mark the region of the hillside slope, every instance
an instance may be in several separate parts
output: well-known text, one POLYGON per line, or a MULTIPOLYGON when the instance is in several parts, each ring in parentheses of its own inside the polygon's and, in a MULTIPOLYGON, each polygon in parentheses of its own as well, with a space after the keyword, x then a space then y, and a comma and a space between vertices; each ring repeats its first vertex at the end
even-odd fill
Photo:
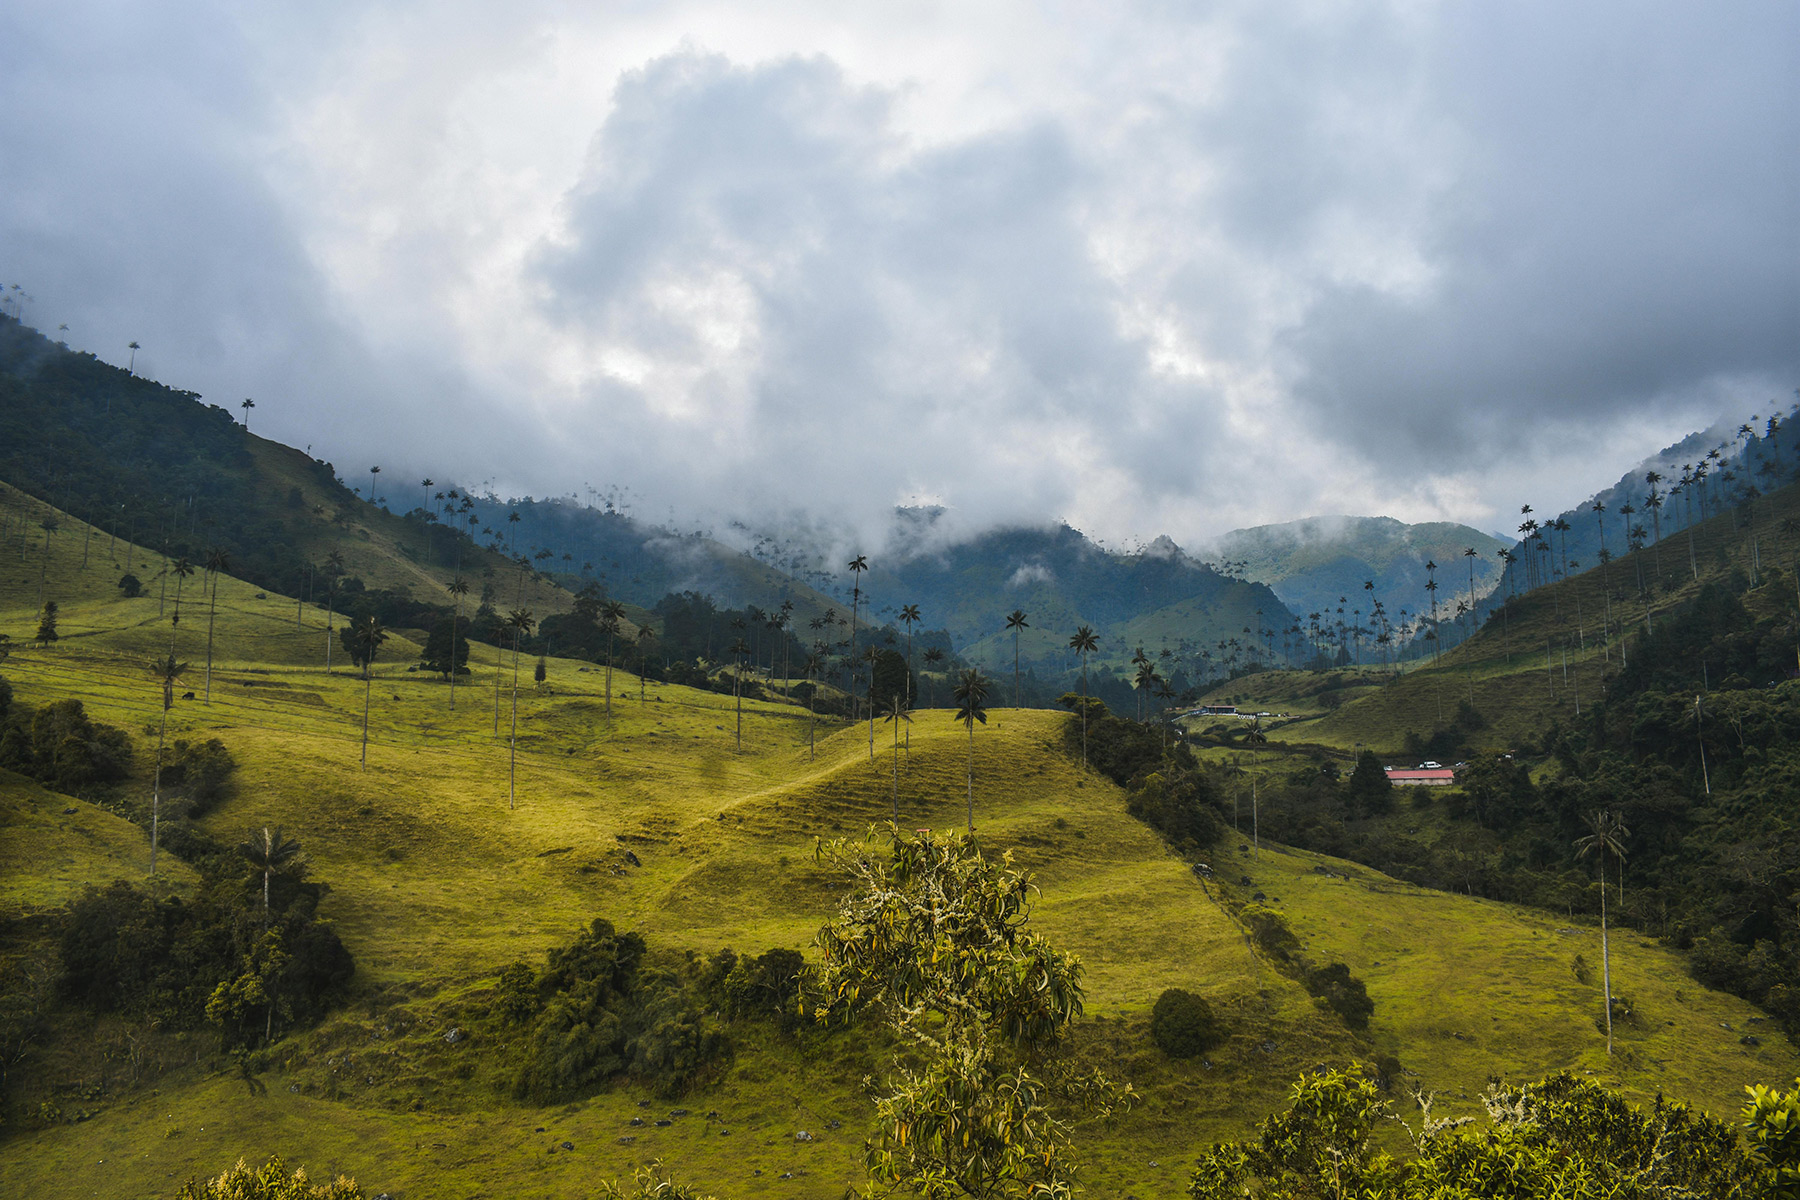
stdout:
MULTIPOLYGON (((719 1084, 681 1103, 727 1120, 627 1128, 655 1096, 625 1084, 549 1110, 501 1097, 505 1055, 480 1039, 485 1001, 499 967, 562 942, 597 914, 641 932, 666 954, 807 946, 843 884, 813 858, 816 837, 859 836, 898 802, 903 825, 957 827, 966 819, 969 736, 943 709, 918 712, 897 752, 894 727, 858 725, 817 723, 794 704, 746 702, 740 752, 733 698, 616 674, 610 718, 599 672, 551 658, 546 688, 521 687, 516 805, 507 804, 511 666, 484 647, 452 713, 446 685, 407 669, 409 646, 383 650, 370 684, 318 662, 319 613, 280 597, 221 578, 212 698, 177 703, 170 736, 221 738, 241 764, 232 793, 200 822, 222 840, 271 822, 299 840, 329 891, 323 906, 358 959, 357 1002, 316 1030, 290 1032, 252 1089, 205 1040, 155 1042, 142 1068, 159 1093, 129 1083, 97 1051, 128 1029, 103 1021, 91 1052, 67 1048, 40 1062, 30 1102, 96 1089, 84 1122, 31 1127, 0 1143, 0 1190, 37 1195, 164 1193, 171 1179, 279 1150, 313 1170, 348 1169, 373 1189, 436 1195, 555 1194, 665 1154, 686 1178, 721 1194, 763 1194, 787 1171, 780 1195, 832 1197, 860 1181, 859 1146, 869 1109, 856 1081, 881 1065, 860 1040, 741 1030, 739 1055, 719 1084), (358 763, 364 697, 370 701, 369 765, 358 763), (465 1050, 445 1044, 444 1033, 464 1025, 479 1032, 465 1050)), ((1569 961, 1588 936, 1504 906, 1409 887, 1320 858, 1225 848, 1211 887, 1125 810, 1121 792, 1067 753, 1060 713, 996 709, 974 736, 974 814, 984 845, 1037 872, 1036 925, 1087 963, 1088 1009, 1075 1052, 1133 1081, 1145 1100, 1116 1126, 1079 1131, 1098 1194, 1180 1187, 1184 1159, 1204 1138, 1239 1133, 1276 1103, 1294 1073, 1316 1064, 1388 1051, 1462 1112, 1493 1070, 1593 1069, 1644 1096, 1659 1086, 1725 1110, 1741 1081, 1791 1076, 1795 1056, 1774 1038, 1753 1052, 1714 1044, 1718 1020, 1748 1028, 1754 1009, 1679 982, 1666 950, 1622 937, 1614 966, 1661 1025, 1605 1064, 1569 961), (1368 1040, 1358 1040, 1249 944, 1234 913, 1262 890, 1317 959, 1349 962, 1378 1003, 1368 1040), (1232 1036, 1203 1062, 1168 1062, 1145 1036, 1149 1006, 1170 985, 1204 993, 1227 1018, 1232 1036), (1673 1067, 1666 1047, 1684 1041, 1701 1048, 1673 1067), (1472 1027, 1479 1013, 1498 1007, 1499 1029, 1472 1027), (1445 994, 1449 974, 1471 982, 1445 994)), ((94 716, 127 729, 144 763, 157 692, 141 666, 175 638, 183 659, 203 651, 204 625, 156 618, 154 598, 122 599, 106 573, 53 553, 45 577, 66 602, 68 637, 47 648, 17 647, 2 670, 23 704, 79 697, 94 716)), ((31 831, 11 914, 66 897, 73 882, 142 875, 123 824, 9 775, 0 778, 0 809, 31 831)), ((0 577, 0 630, 29 639, 38 583, 32 547, 0 577)), ((141 774, 117 802, 141 804, 141 774)))

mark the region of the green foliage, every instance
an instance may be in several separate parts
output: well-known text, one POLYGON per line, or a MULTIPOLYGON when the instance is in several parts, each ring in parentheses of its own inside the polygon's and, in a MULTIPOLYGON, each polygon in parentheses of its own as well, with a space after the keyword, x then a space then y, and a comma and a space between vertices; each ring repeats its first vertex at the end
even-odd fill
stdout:
POLYGON ((1184 769, 1174 760, 1161 771, 1146 775, 1128 795, 1127 808, 1129 814, 1155 829, 1174 846, 1208 846, 1225 833, 1222 790, 1213 773, 1194 769, 1184 769))
POLYGON ((214 878, 194 901, 153 897, 122 881, 86 892, 69 906, 60 937, 61 993, 65 1001, 90 1010, 153 1018, 172 1028, 192 1028, 204 1018, 220 1026, 228 1045, 261 1038, 278 1017, 283 1026, 316 1021, 340 995, 355 965, 330 923, 314 919, 319 888, 290 879, 271 891, 271 923, 264 933, 260 889, 245 878, 214 878))
POLYGON ((425 669, 448 679, 453 669, 458 676, 469 675, 467 664, 470 651, 468 639, 465 635, 469 627, 468 621, 455 622, 452 616, 445 616, 435 621, 420 656, 420 663, 425 669), (452 652, 452 624, 457 626, 455 630, 454 656, 452 652))
POLYGON ((124 597, 128 599, 137 598, 142 595, 143 591, 142 583, 135 574, 127 573, 119 579, 117 586, 124 597))
POLYGON ((1374 1003, 1368 996, 1364 983, 1353 977, 1344 963, 1333 963, 1327 966, 1308 970, 1304 975, 1302 981, 1308 992, 1340 1016, 1352 1030, 1366 1030, 1375 1007, 1374 1003))
MULTIPOLYGON (((177 739, 167 751, 160 781, 166 793, 172 792, 188 800, 187 816, 202 816, 228 794, 231 777, 237 769, 237 762, 221 740, 213 738, 200 743, 177 739)), ((164 820, 170 819, 166 809, 164 820)))
POLYGON ((90 721, 80 700, 65 699, 37 707, 17 703, 6 706, 0 724, 0 765, 65 792, 76 792, 94 786, 118 782, 127 776, 131 763, 129 739, 123 730, 90 721))
POLYGON ((1490 1120, 1486 1129, 1469 1128, 1461 1121, 1431 1121, 1426 1097, 1421 1127, 1409 1130, 1416 1154, 1398 1161, 1374 1147, 1376 1123, 1395 1119, 1373 1083, 1358 1071, 1324 1071, 1295 1083, 1289 1108, 1260 1122, 1255 1140, 1216 1144, 1200 1157, 1187 1192, 1198 1200, 1222 1200, 1251 1194, 1271 1200, 1306 1197, 1362 1198, 1366 1200, 1436 1200, 1441 1197, 1553 1197, 1557 1200, 1650 1200, 1655 1197, 1731 1198, 1762 1194, 1767 1172, 1724 1122, 1659 1098, 1649 1110, 1638 1110, 1599 1085, 1563 1074, 1515 1089, 1490 1088, 1485 1100, 1490 1120))
POLYGON ((596 919, 572 943, 548 951, 545 970, 533 979, 528 966, 517 962, 502 971, 496 1009, 513 1020, 533 1019, 524 1058, 512 1082, 515 1096, 540 1103, 573 1097, 627 1071, 668 1095, 677 1095, 706 1076, 730 1054, 730 1040, 707 1008, 701 969, 684 974, 645 967, 646 943, 636 932, 618 933, 608 920, 596 919))
POLYGON ((213 1179, 201 1182, 190 1179, 175 1195, 175 1200, 363 1200, 365 1193, 355 1180, 341 1175, 327 1183, 313 1184, 302 1167, 288 1175, 285 1162, 277 1155, 261 1168, 253 1170, 242 1159, 232 1168, 213 1179))
POLYGON ((1067 1127, 1054 1111, 1072 1105, 1106 1116, 1133 1097, 1097 1073, 1077 1077, 1058 1062, 1053 1054, 1082 1008, 1081 965, 1027 929, 1032 888, 1028 875, 983 858, 972 836, 923 834, 894 838, 887 853, 838 841, 821 847, 819 855, 837 860, 856 883, 814 943, 821 949, 819 1020, 876 1010, 924 1058, 921 1066, 899 1065, 876 1104, 877 1129, 866 1156, 873 1190, 905 1191, 932 1198, 1067 1195, 1076 1173, 1067 1127))
POLYGON ((1392 810, 1394 786, 1388 777, 1380 760, 1372 751, 1365 749, 1360 754, 1349 781, 1347 790, 1349 802, 1358 815, 1382 815, 1392 810))
MULTIPOLYGON (((1087 732, 1087 751, 1089 764, 1122 787, 1161 767, 1165 754, 1164 735, 1151 726, 1112 716, 1099 701, 1090 699, 1087 732)), ((1075 715, 1064 727, 1065 744, 1073 755, 1080 756, 1082 733, 1079 696, 1074 696, 1075 715)))
POLYGON ((537 987, 537 975, 528 963, 519 960, 503 968, 499 975, 494 1009, 504 1019, 513 1023, 522 1023, 537 1015, 542 1006, 537 987))
POLYGON ((1223 1040, 1226 1035, 1224 1028, 1205 999, 1181 989, 1173 988, 1164 991, 1153 1008, 1150 1025, 1151 1040, 1170 1058, 1183 1059, 1196 1057, 1223 1040))
POLYGON ((1800 1079, 1796 1079, 1794 1088, 1785 1093, 1761 1084, 1747 1087, 1749 1098, 1743 1113, 1743 1121, 1750 1145, 1766 1166, 1770 1176, 1771 1200, 1800 1200, 1800 1079))
POLYGON ((1290 962, 1299 952, 1300 942, 1279 912, 1257 903, 1249 903, 1244 906, 1239 915, 1257 946, 1278 962, 1290 962))
POLYGON ((602 1200, 714 1200, 711 1196, 675 1181, 660 1159, 647 1166, 637 1168, 629 1184, 623 1184, 616 1180, 599 1183, 599 1194, 602 1200))
POLYGON ((32 638, 42 646, 46 647, 59 640, 57 624, 58 620, 58 604, 52 600, 46 600, 40 610, 38 626, 32 638))

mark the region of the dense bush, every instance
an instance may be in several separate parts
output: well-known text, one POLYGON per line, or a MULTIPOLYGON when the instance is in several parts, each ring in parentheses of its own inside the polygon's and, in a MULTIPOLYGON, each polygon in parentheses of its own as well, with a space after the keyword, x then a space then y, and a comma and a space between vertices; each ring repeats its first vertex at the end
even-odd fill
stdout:
POLYGON ((1127 812, 1156 830, 1178 848, 1186 845, 1205 846, 1217 840, 1225 831, 1220 790, 1212 776, 1196 770, 1182 770, 1172 767, 1166 773, 1152 772, 1128 795, 1127 812))
MULTIPOLYGON (((177 739, 167 753, 161 775, 161 784, 167 794, 187 799, 186 813, 175 810, 177 815, 200 816, 207 812, 228 794, 228 783, 238 764, 221 740, 214 738, 201 743, 177 739)), ((165 820, 172 810, 165 810, 165 820)))
POLYGON ((1324 1005, 1338 1014, 1352 1030, 1366 1030, 1374 1010, 1374 1002, 1368 997, 1364 983, 1351 975, 1344 963, 1334 963, 1324 967, 1308 970, 1303 977, 1303 983, 1309 993, 1324 1005))
POLYGON ((1163 992, 1153 1008, 1149 1032, 1154 1043, 1169 1057, 1180 1059, 1196 1057, 1224 1039, 1225 1031, 1206 999, 1181 989, 1171 988, 1163 992))
POLYGON ((757 1016, 797 994, 801 967, 797 952, 780 950, 741 960, 728 949, 706 960, 690 956, 676 968, 649 964, 645 941, 635 932, 620 933, 605 919, 597 919, 570 944, 549 950, 541 975, 522 962, 503 969, 493 1004, 496 1013, 512 1023, 531 1022, 525 1056, 511 1084, 515 1095, 539 1103, 576 1095, 626 1073, 667 1095, 677 1095, 714 1072, 732 1053, 723 1021, 732 1016, 757 1016))
POLYGON ((66 1002, 94 1011, 150 1017, 174 1028, 193 1028, 208 1018, 220 1026, 227 1045, 258 1041, 270 1028, 313 1022, 330 1007, 354 972, 354 962, 331 925, 314 917, 322 886, 303 881, 290 865, 271 888, 267 931, 261 903, 260 875, 210 876, 194 901, 154 897, 120 880, 103 889, 91 887, 68 907, 60 938, 61 992, 66 1002), (233 1003, 213 1003, 222 986, 237 996, 233 1003))
POLYGON ((131 763, 130 742, 123 730, 91 721, 79 700, 67 699, 36 707, 20 703, 9 703, 0 722, 0 765, 65 792, 118 782, 127 776, 131 763))
POLYGON ((277 1155, 261 1168, 253 1170, 241 1158, 234 1167, 215 1178, 203 1182, 190 1179, 175 1195, 175 1200, 363 1200, 365 1193, 355 1180, 341 1175, 327 1183, 313 1184, 302 1167, 289 1176, 284 1162, 277 1155))

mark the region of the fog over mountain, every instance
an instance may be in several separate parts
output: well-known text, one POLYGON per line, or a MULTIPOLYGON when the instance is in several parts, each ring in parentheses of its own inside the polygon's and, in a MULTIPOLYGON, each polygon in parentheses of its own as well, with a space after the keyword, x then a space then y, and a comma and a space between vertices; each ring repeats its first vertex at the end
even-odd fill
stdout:
POLYGON ((790 3, 476 6, 179 3, 126 9, 80 1, 0 10, 0 273, 11 311, 113 361, 133 367, 230 407, 254 396, 259 428, 323 457, 545 497, 625 486, 648 515, 718 523, 746 512, 871 543, 896 505, 941 504, 964 530, 1064 521, 1112 544, 1164 531, 1184 546, 1231 529, 1338 511, 1505 528, 1521 503, 1565 509, 1687 430, 1756 410, 1800 381, 1800 283, 1794 270, 1800 13, 1792 4, 1386 5, 1300 9, 1269 5, 828 9, 790 3))

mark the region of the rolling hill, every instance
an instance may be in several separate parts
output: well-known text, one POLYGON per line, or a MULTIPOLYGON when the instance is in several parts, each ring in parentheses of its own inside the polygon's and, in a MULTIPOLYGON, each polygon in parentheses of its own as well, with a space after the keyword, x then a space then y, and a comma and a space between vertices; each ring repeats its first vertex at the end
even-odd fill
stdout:
MULTIPOLYGON (((520 688, 517 807, 508 807, 508 742, 494 704, 510 715, 511 666, 485 645, 452 713, 446 686, 407 667, 417 648, 399 637, 383 649, 370 683, 321 663, 322 610, 221 575, 211 698, 177 701, 170 736, 220 739, 241 765, 228 795, 195 825, 225 843, 272 822, 299 841, 326 892, 320 906, 358 962, 350 1001, 318 1027, 285 1029, 272 1052, 233 1061, 210 1033, 66 1013, 10 1068, 0 1187, 10 1195, 167 1194, 182 1177, 278 1151, 318 1175, 341 1169, 392 1195, 559 1194, 663 1156, 690 1182, 725 1195, 835 1196, 861 1180, 861 1141, 872 1111, 858 1081, 883 1069, 878 1038, 748 1022, 731 1026, 736 1052, 711 1085, 674 1101, 629 1078, 550 1108, 515 1101, 506 1090, 513 1034, 491 1012, 499 970, 562 943, 597 915, 642 934, 667 970, 723 949, 805 948, 844 886, 813 854, 817 837, 857 836, 899 804, 903 822, 954 828, 963 821, 969 736, 943 709, 916 713, 904 751, 891 729, 824 723, 784 701, 746 701, 741 752, 732 697, 618 674, 610 717, 589 664, 550 658, 545 686, 520 688), (371 696, 369 765, 357 761, 364 696, 371 696)), ((1077 1129, 1096 1194, 1179 1189, 1192 1148, 1211 1137, 1242 1135, 1304 1068, 1389 1053, 1442 1098, 1439 1114, 1470 1112, 1489 1074, 1587 1070, 1643 1099, 1661 1090, 1730 1113, 1743 1081, 1790 1079, 1800 1060, 1778 1037, 1748 1045, 1718 1027, 1757 1028, 1754 1008, 1681 979, 1675 952, 1640 937, 1615 937, 1614 969, 1652 1021, 1621 1035, 1622 1052, 1608 1060, 1571 963, 1595 955, 1592 927, 1485 900, 1419 888, 1336 859, 1278 848, 1214 847, 1211 884, 1126 810, 1126 794, 1067 750, 1064 714, 996 708, 974 739, 974 810, 983 845, 1033 871, 1042 890, 1033 924, 1086 963, 1087 1008, 1072 1053, 1131 1080, 1143 1100, 1113 1126, 1077 1129), (1244 905, 1277 910, 1311 956, 1349 964, 1377 1005, 1368 1034, 1352 1034, 1246 937, 1244 905), (1203 1060, 1167 1060, 1146 1036, 1151 1005, 1173 985, 1203 993, 1225 1017, 1230 1037, 1203 1060)), ((17 705, 79 698, 93 717, 127 731, 139 765, 125 786, 71 797, 0 771, 0 815, 6 828, 5 953, 14 980, 41 963, 43 922, 86 883, 144 879, 143 805, 159 700, 142 664, 168 649, 197 662, 205 626, 159 619, 155 595, 124 598, 115 583, 134 547, 108 548, 66 513, 48 550, 39 504, 5 491, 0 624, 14 651, 2 666, 17 705), (63 637, 32 648, 40 586, 61 605, 63 637), (89 540, 87 565, 68 547, 89 540)), ((177 862, 156 887, 191 895, 196 877, 177 862)))

